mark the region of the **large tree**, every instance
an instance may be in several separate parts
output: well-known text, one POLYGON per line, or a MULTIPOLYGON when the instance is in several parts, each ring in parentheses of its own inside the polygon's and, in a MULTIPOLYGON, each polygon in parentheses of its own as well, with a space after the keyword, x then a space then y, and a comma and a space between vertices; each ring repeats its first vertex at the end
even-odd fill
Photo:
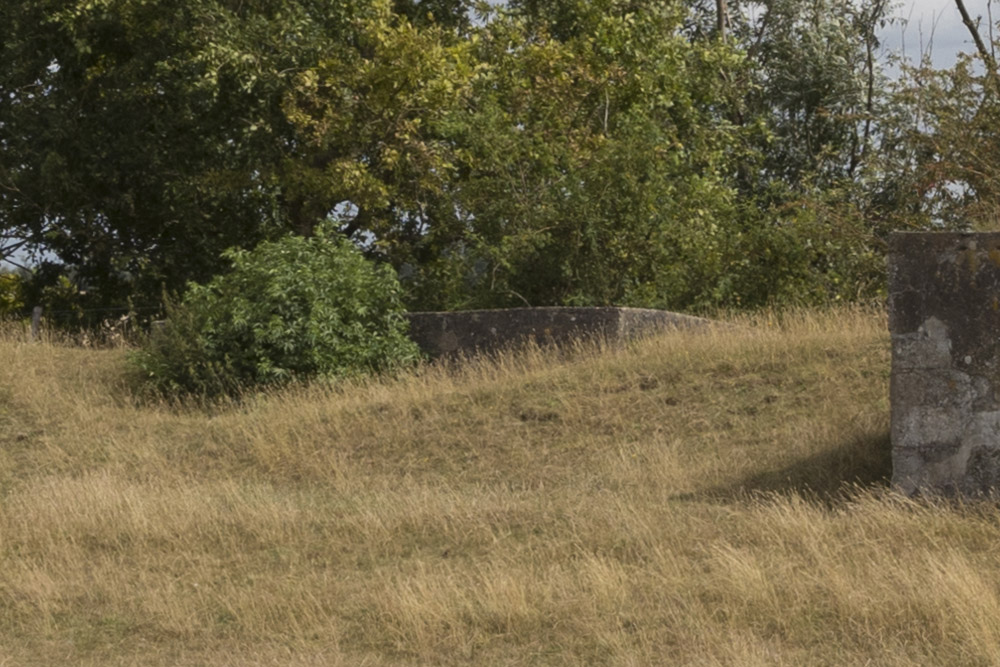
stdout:
POLYGON ((437 305, 635 304, 685 306, 711 301, 731 258, 736 203, 723 175, 726 157, 737 148, 737 130, 716 106, 726 84, 719 72, 739 65, 740 54, 724 44, 694 43, 678 32, 685 13, 680 6, 605 0, 587 3, 513 4, 481 31, 476 53, 485 70, 474 81, 473 106, 454 121, 455 139, 461 147, 458 201, 465 216, 466 237, 432 277, 449 276, 460 288, 442 289, 430 281, 422 294, 442 300, 437 305), (458 294, 459 303, 444 302, 448 294, 458 294))
POLYGON ((480 2, 475 22, 467 0, 176 0, 10 0, 0 10, 0 258, 21 246, 45 251, 81 287, 111 304, 131 296, 149 299, 225 268, 221 250, 291 233, 308 236, 321 222, 334 227, 376 259, 396 265, 412 307, 625 303, 677 307, 758 304, 796 293, 819 299, 853 269, 830 264, 838 256, 870 258, 872 231, 864 221, 886 172, 877 166, 879 87, 873 31, 884 15, 884 2, 765 0, 752 15, 738 1, 516 0, 490 10, 480 2))
MULTIPOLYGON (((458 29, 438 27, 421 2, 294 0, 282 3, 217 0, 144 1, 15 0, 0 7, 0 131, 0 253, 9 254, 19 247, 42 250, 68 267, 78 284, 115 301, 134 294, 157 297, 161 284, 174 289, 189 279, 205 279, 220 268, 220 251, 292 230, 304 233, 352 202, 371 203, 385 169, 368 179, 366 165, 397 153, 404 162, 420 149, 411 141, 426 109, 417 107, 398 119, 399 88, 419 89, 435 65, 426 61, 437 39, 458 29), (419 15, 428 28, 417 30, 398 10, 419 15)), ((461 3, 437 2, 426 7, 459 11, 461 3)), ((361 219, 371 214, 369 206, 354 211, 361 219)))

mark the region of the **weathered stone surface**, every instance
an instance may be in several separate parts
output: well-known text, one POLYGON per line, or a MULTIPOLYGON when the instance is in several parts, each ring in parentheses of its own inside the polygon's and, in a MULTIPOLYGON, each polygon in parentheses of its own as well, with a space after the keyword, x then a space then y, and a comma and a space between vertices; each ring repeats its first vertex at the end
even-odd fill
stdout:
POLYGON ((1000 313, 1000 233, 928 233, 895 233, 890 240, 889 281, 889 325, 892 338, 891 410, 893 458, 893 483, 905 493, 928 492, 975 495, 1000 492, 1000 313))
POLYGON ((602 337, 610 341, 620 341, 671 328, 703 327, 713 323, 709 320, 658 310, 610 307, 584 308, 562 307, 545 307, 445 312, 420 312, 407 314, 410 324, 410 337, 430 356, 447 356, 462 353, 491 352, 531 340, 541 344, 557 344, 588 337, 602 337))

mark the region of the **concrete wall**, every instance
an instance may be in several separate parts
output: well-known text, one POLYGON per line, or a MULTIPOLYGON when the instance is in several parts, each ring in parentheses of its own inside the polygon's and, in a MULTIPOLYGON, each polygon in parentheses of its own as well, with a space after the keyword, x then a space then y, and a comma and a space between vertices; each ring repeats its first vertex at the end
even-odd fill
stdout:
POLYGON ((410 337, 426 352, 432 356, 446 356, 464 353, 495 351, 531 340, 541 344, 564 343, 575 339, 598 336, 614 341, 625 340, 670 328, 707 326, 711 321, 664 311, 643 309, 608 307, 586 308, 550 307, 446 312, 425 312, 409 313, 410 337))
POLYGON ((1000 287, 1000 233, 898 233, 891 236, 889 270, 889 324, 892 341, 891 416, 894 485, 909 494, 925 491, 974 496, 1000 490, 1000 287))

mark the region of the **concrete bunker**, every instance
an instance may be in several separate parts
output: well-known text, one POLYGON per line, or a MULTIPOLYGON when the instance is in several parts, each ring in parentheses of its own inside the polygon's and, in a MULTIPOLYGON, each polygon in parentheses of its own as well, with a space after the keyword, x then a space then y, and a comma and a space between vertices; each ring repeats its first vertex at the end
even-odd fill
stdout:
POLYGON ((414 312, 406 315, 410 322, 410 336, 425 352, 434 357, 497 351, 531 341, 540 344, 563 344, 577 339, 600 337, 611 342, 619 342, 673 328, 698 328, 710 325, 711 320, 660 310, 614 307, 540 307, 446 312, 414 312))
POLYGON ((894 486, 909 494, 924 492, 978 496, 1000 492, 1000 286, 1000 233, 900 232, 891 236, 889 260, 889 326, 892 340, 891 405, 891 432, 894 486))

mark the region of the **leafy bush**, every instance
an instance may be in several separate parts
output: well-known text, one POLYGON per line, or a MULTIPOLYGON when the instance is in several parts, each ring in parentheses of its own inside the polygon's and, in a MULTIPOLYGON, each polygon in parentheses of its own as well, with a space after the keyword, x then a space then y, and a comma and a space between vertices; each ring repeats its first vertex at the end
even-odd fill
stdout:
POLYGON ((290 237, 274 242, 264 242, 251 251, 230 249, 224 255, 232 264, 231 272, 218 276, 205 285, 190 284, 180 304, 169 306, 166 325, 153 331, 144 349, 133 356, 133 364, 141 371, 146 384, 166 393, 231 394, 250 386, 279 385, 299 378, 338 377, 390 370, 415 361, 419 355, 416 345, 406 336, 407 323, 402 314, 399 285, 391 267, 369 263, 348 241, 321 233, 312 238, 290 237))
POLYGON ((24 308, 23 281, 21 277, 14 273, 4 272, 0 272, 0 317, 10 316, 18 313, 24 308))

